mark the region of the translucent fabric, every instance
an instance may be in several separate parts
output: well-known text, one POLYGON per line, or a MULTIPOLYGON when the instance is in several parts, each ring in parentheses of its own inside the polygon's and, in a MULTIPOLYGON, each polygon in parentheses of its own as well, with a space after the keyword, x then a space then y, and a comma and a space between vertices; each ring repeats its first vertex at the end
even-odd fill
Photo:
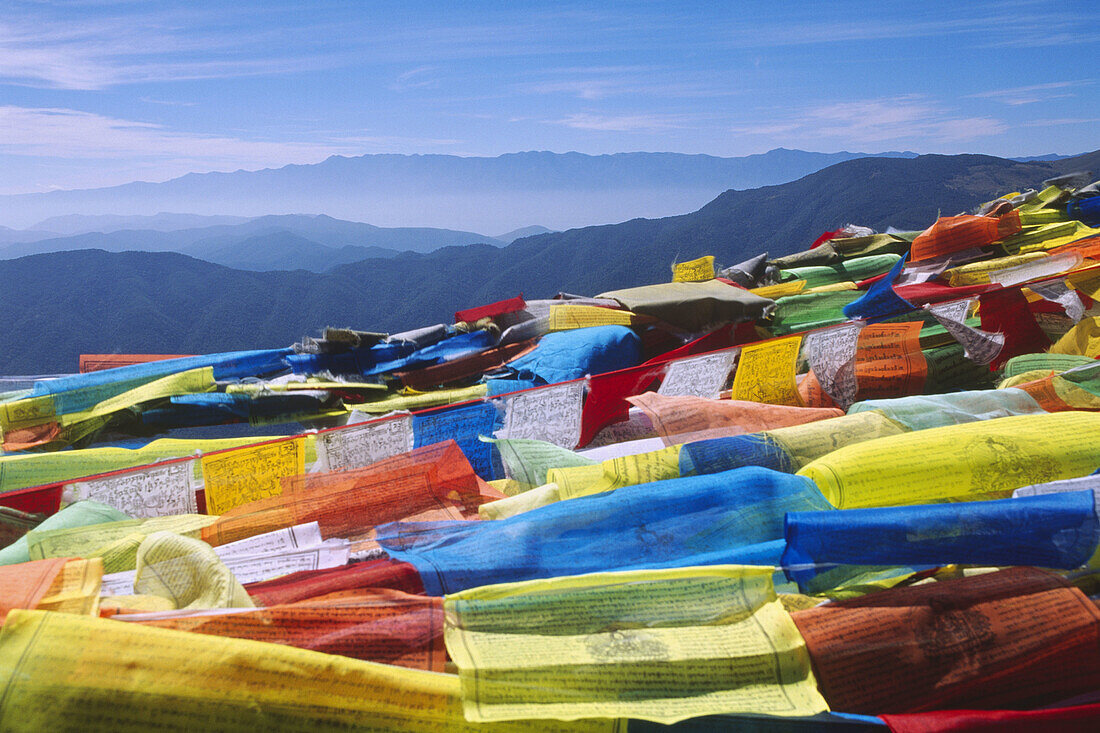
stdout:
POLYGON ((1046 351, 1050 346, 1050 340, 1037 324, 1026 299, 1021 290, 1017 288, 1005 288, 983 293, 979 299, 979 312, 982 331, 1004 334, 1005 342, 999 354, 991 363, 992 368, 998 368, 1012 357, 1020 355, 1046 351))
POLYGON ((867 411, 801 425, 767 431, 763 434, 775 440, 789 454, 797 469, 839 448, 877 438, 900 434, 907 431, 905 427, 877 411, 867 411))
MULTIPOLYGON (((47 518, 35 527, 35 531, 41 532, 79 527, 102 523, 126 520, 131 517, 116 509, 98 501, 77 501, 47 518)), ((10 565, 30 561, 28 538, 24 535, 11 544, 0 550, 0 565, 10 565)))
POLYGON ((1075 367, 1091 364, 1095 360, 1090 357, 1072 354, 1036 353, 1017 356, 1008 360, 1003 367, 1003 376, 1008 379, 1033 370, 1053 370, 1058 373, 1075 367))
POLYGON ((650 419, 659 435, 668 438, 676 436, 704 434, 707 430, 737 428, 744 433, 750 433, 802 424, 842 416, 844 412, 837 408, 812 408, 760 403, 745 400, 711 399, 693 396, 668 396, 649 392, 629 398, 629 402, 642 409, 650 419))
POLYGON ((864 714, 898 713, 950 708, 1026 708, 1049 705, 1100 686, 1100 656, 1094 651, 1100 640, 1100 610, 1079 590, 1069 586, 1063 579, 1035 568, 1012 568, 958 579, 888 589, 855 599, 825 604, 791 614, 809 648, 820 689, 832 708, 864 714))
POLYGON ((245 590, 227 567, 208 544, 199 540, 167 532, 154 532, 144 539, 137 550, 134 589, 137 594, 159 596, 171 600, 174 608, 219 608, 250 607, 254 605, 245 590))
POLYGON ((424 590, 416 569, 411 565, 386 559, 380 559, 322 570, 299 571, 270 580, 247 584, 246 589, 257 606, 270 606, 311 601, 334 594, 366 592, 373 588, 385 588, 409 594, 421 594, 424 590))
MULTIPOLYGON (((446 652, 443 642, 443 612, 441 599, 382 589, 365 589, 333 593, 303 602, 245 611, 195 613, 191 615, 153 614, 153 618, 139 617, 132 620, 146 626, 275 643, 358 659, 440 672, 444 671, 446 652)), ((122 614, 120 620, 131 620, 122 614)))
POLYGON ((746 466, 756 466, 792 474, 797 468, 789 455, 779 443, 765 432, 747 435, 699 441, 683 445, 679 454, 679 468, 681 476, 712 474, 746 466))
POLYGON ((496 472, 492 444, 481 440, 482 436, 491 437, 497 425, 498 415, 496 407, 491 402, 476 402, 413 415, 414 448, 419 448, 451 440, 455 441, 475 472, 484 479, 504 478, 496 472))
POLYGON ((800 469, 799 474, 812 478, 833 505, 839 508, 875 507, 1005 498, 1021 486, 1081 476, 1095 470, 1100 441, 1100 415, 1088 412, 1063 412, 1050 414, 1024 415, 916 431, 850 445, 823 456, 800 469))
POLYGON ((923 713, 883 715, 883 719, 893 733, 957 733, 964 731, 971 733, 1003 733, 1008 730, 1014 733, 1046 733, 1053 730, 1062 733, 1092 733, 1100 728, 1100 703, 1035 710, 955 710, 933 711, 923 713))
POLYGON ((639 718, 669 723, 714 712, 763 712, 782 716, 814 714, 827 708, 817 690, 804 644, 774 592, 771 567, 715 566, 651 571, 609 572, 476 588, 445 598, 447 647, 458 668, 467 720, 483 722, 547 718, 567 720, 587 716, 639 718))
MULTIPOLYGON (((264 730, 299 733, 357 730, 459 732, 484 730, 464 721, 458 677, 260 642, 153 628, 111 620, 45 612, 13 610, 0 633, 0 685, 4 690, 4 704, 0 709, 0 728, 6 731, 54 731, 78 729, 90 733, 126 733, 209 730, 242 733, 264 730)), ((499 726, 496 731, 616 731, 621 725, 615 720, 582 721, 527 721, 499 726)))
MULTIPOLYGON (((1095 494, 1088 490, 1002 500, 819 512, 791 512, 786 517, 786 547, 782 562, 790 579, 797 582, 804 593, 827 590, 814 582, 825 566, 835 564, 861 566, 933 566, 951 564, 997 566, 1026 565, 1051 568, 1071 569, 1084 565, 1095 551, 1100 534, 1100 520, 1097 516, 1095 494)), ((836 583, 835 574, 829 582, 836 583)))
POLYGON ((306 475, 288 480, 281 495, 248 503, 228 511, 203 531, 202 538, 215 546, 305 522, 318 521, 324 537, 345 537, 366 532, 378 524, 426 514, 432 520, 443 516, 456 519, 475 513, 480 500, 480 485, 468 462, 452 440, 386 459, 362 469, 306 475))
MULTIPOLYGON (((753 545, 781 540, 784 514, 789 511, 822 510, 829 507, 810 481, 753 466, 711 475, 681 478, 621 488, 614 491, 555 503, 513 517, 491 522, 397 523, 378 527, 377 539, 391 557, 417 566, 428 594, 439 595, 482 585, 615 569, 723 563, 759 564, 738 559, 739 552, 750 552, 753 545)), ((781 551, 781 546, 768 548, 771 553, 781 551)))
POLYGON ((1019 232, 1021 228, 1020 216, 1017 212, 1011 211, 1001 217, 964 215, 941 217, 929 228, 914 239, 911 250, 913 262, 940 257, 968 249, 985 246, 993 242, 1019 232))
POLYGON ((867 400, 853 404, 849 409, 850 414, 877 410, 911 430, 919 430, 1017 415, 1040 414, 1046 412, 1029 394, 1017 389, 978 390, 932 395, 917 395, 892 399, 867 400))

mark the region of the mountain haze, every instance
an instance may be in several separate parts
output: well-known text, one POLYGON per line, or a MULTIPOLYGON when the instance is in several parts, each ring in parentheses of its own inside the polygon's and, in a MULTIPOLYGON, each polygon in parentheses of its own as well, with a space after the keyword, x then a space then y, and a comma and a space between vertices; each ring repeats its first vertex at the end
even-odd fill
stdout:
MULTIPOLYGON (((321 211, 335 217, 392 226, 418 225, 477 231, 507 231, 537 221, 556 229, 587 224, 619 221, 642 215, 661 216, 694 210, 727 189, 744 189, 790 181, 838 162, 866 156, 862 153, 821 153, 779 149, 762 154, 736 158, 670 153, 625 153, 593 156, 577 153, 523 152, 489 158, 442 155, 368 155, 356 157, 334 156, 320 163, 254 171, 190 174, 161 183, 136 182, 107 188, 0 196, 0 225, 23 226, 58 215, 149 215, 165 211, 186 211, 204 215, 258 216, 271 213, 321 211)), ((889 152, 879 156, 914 157, 913 153, 889 152)))
POLYGON ((939 214, 960 213, 1004 192, 1039 186, 1044 179, 1073 170, 1100 170, 1099 152, 1053 162, 1020 162, 979 155, 923 156, 913 159, 859 159, 841 163, 790 183, 745 191, 727 191, 694 213, 658 219, 643 219, 523 238, 503 248, 480 244, 359 261, 326 272, 244 272, 171 253, 81 251, 38 255, 0 262, 0 281, 8 284, 10 342, 19 346, 0 353, 0 374, 74 370, 80 352, 200 353, 243 348, 284 346, 327 325, 394 331, 450 320, 454 311, 522 293, 529 298, 549 297, 561 290, 585 294, 667 280, 671 262, 713 253, 721 264, 732 264, 766 250, 774 257, 804 249, 823 231, 851 222, 877 228, 923 229, 939 214))
POLYGON ((333 266, 372 257, 390 257, 401 251, 428 252, 442 247, 484 242, 500 245, 505 242, 477 233, 420 227, 398 228, 382 228, 363 223, 339 220, 325 215, 270 215, 235 223, 169 231, 145 230, 125 230, 106 232, 89 232, 72 236, 17 242, 0 247, 0 258, 9 259, 30 254, 85 249, 101 249, 107 251, 173 251, 220 264, 251 270, 304 269, 321 272, 333 266))
POLYGON ((172 231, 210 226, 240 224, 248 221, 247 217, 227 216, 205 216, 183 213, 160 212, 147 216, 123 216, 111 214, 93 215, 70 214, 48 218, 33 225, 33 229, 48 231, 60 236, 68 236, 93 232, 107 233, 124 230, 172 231))

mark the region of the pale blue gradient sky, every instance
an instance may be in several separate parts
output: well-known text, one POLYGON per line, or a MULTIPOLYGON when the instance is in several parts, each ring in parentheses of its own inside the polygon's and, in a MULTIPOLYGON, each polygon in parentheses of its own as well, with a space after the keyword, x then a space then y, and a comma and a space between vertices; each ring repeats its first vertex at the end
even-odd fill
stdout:
POLYGON ((754 2, 343 2, 129 2, 125 0, 3 1, 0 16, 0 194, 164 180, 191 171, 252 169, 376 152, 491 155, 532 149, 581 152, 668 151, 733 156, 785 147, 824 151, 978 152, 1006 156, 1085 152, 1100 147, 1100 5, 1093 0, 1061 2, 754 2))

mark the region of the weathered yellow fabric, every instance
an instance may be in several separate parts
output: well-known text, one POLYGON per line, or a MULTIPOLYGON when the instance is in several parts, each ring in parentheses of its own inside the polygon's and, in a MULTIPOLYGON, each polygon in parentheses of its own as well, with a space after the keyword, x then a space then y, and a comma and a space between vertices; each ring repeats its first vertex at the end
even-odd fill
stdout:
POLYGON ((508 496, 514 496, 534 488, 528 484, 509 478, 493 480, 486 482, 494 489, 508 496))
POLYGON ((775 594, 770 567, 716 566, 665 570, 600 573, 496 585, 467 590, 444 599, 446 647, 459 669, 466 719, 476 721, 627 716, 669 724, 699 715, 746 712, 791 716, 813 714, 828 709, 817 690, 803 640, 775 594))
POLYGON ((780 297, 799 294, 803 292, 807 283, 807 280, 796 280, 782 283, 750 289, 750 292, 761 297, 774 300, 780 297))
POLYGON ((136 531, 88 553, 90 557, 100 558, 104 565, 105 572, 114 573, 135 568, 138 549, 146 535, 136 531))
POLYGON ((797 466, 801 467, 840 448, 873 439, 902 434, 907 431, 905 427, 879 412, 867 411, 799 425, 767 431, 763 434, 774 439, 785 449, 797 466))
POLYGON ((550 308, 548 329, 552 332, 571 330, 596 326, 613 325, 631 326, 652 320, 629 311, 595 306, 579 305, 555 305, 550 308))
POLYGON ((228 568, 206 542, 167 532, 156 532, 145 538, 137 551, 134 587, 136 594, 159 596, 170 600, 175 608, 210 608, 255 607, 250 597, 228 568))
MULTIPOLYGON (((428 731, 434 733, 483 730, 464 721, 458 677, 369 662, 281 645, 150 627, 111 620, 36 611, 14 611, 0 631, 0 729, 13 733, 70 730, 98 733, 144 733, 148 731, 216 731, 251 733, 258 730, 303 733, 330 731, 428 731)), ((499 728, 503 731, 621 731, 624 725, 616 719, 568 723, 527 721, 499 728)))
POLYGON ((603 474, 602 463, 588 466, 574 466, 548 469, 547 474, 547 483, 556 484, 562 497, 580 495, 586 488, 600 479, 603 474))
POLYGON ((99 611, 100 591, 104 567, 100 558, 86 560, 82 559, 69 560, 55 578, 45 597, 37 604, 36 609, 46 611, 97 616, 99 611))
POLYGON ((942 275, 948 279, 949 286, 954 287, 991 283, 989 273, 1016 266, 1045 257, 1045 252, 1033 252, 979 261, 946 270, 942 275))
MULTIPOLYGON (((1082 238, 1100 234, 1100 229, 1090 227, 1077 220, 1054 223, 1038 227, 1036 233, 1024 243, 1019 244, 1019 253, 1025 253, 1036 251, 1048 251, 1082 238)), ((1006 247, 1010 246, 1010 241, 1014 238, 1008 238, 1001 243, 1006 247)), ((1027 234, 1021 234, 1016 237, 1023 237, 1027 234)))
POLYGON ((470 387, 430 391, 422 393, 396 396, 381 400, 356 404, 354 409, 370 414, 384 414, 395 411, 410 411, 482 398, 489 392, 486 384, 478 384, 470 387))
POLYGON ((561 498, 566 499, 614 490, 618 488, 679 477, 679 461, 680 445, 674 445, 655 451, 618 457, 606 460, 599 464, 601 471, 599 477, 585 487, 573 482, 561 491, 561 498))
POLYGON ((505 518, 557 502, 563 498, 556 483, 549 483, 508 498, 482 504, 478 510, 480 518, 486 520, 496 520, 505 518))
POLYGON ((1096 358, 1100 355, 1100 317, 1086 317, 1079 322, 1050 347, 1049 352, 1056 354, 1073 354, 1096 358))
POLYGON ((1096 458, 1100 453, 1100 414, 1085 412, 1064 412, 1049 414, 1017 416, 916 431, 846 446, 806 465, 797 473, 813 480, 829 502, 839 509, 1008 498, 1014 489, 1024 486, 1087 475, 1096 469, 1096 458))
POLYGON ((1055 374, 1054 370, 1048 369, 1041 369, 1039 370, 1031 370, 1005 379, 998 383, 997 388, 1002 389, 1009 388, 1048 377, 1055 374))
POLYGON ((170 599, 159 596, 147 595, 122 595, 118 596, 108 596, 100 598, 100 610, 106 616, 111 612, 154 612, 174 610, 174 604, 170 599))
POLYGON ((672 282, 700 282, 715 279, 714 256, 708 255, 692 260, 674 264, 672 282))
POLYGON ((850 291, 858 289, 856 283, 851 281, 840 282, 817 286, 803 291, 803 294, 812 294, 828 292, 850 291))
MULTIPOLYGON (((216 521, 217 516, 195 514, 118 521, 65 529, 41 531, 33 531, 27 534, 28 550, 31 559, 40 559, 56 557, 99 557, 104 555, 119 556, 116 551, 121 547, 133 546, 131 535, 143 537, 158 531, 168 531, 197 538, 202 528, 216 521)), ((114 566, 105 568, 105 572, 117 572, 134 568, 132 564, 127 567, 114 566)))

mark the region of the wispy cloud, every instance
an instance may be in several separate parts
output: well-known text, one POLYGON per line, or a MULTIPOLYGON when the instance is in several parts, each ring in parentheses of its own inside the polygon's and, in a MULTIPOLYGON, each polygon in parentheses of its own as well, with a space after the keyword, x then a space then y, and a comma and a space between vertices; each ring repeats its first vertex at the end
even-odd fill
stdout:
POLYGON ((631 95, 652 98, 713 98, 730 96, 741 93, 734 89, 720 87, 716 84, 682 79, 663 81, 655 79, 637 79, 626 77, 612 78, 581 78, 516 84, 513 88, 518 92, 526 94, 547 95, 561 94, 589 101, 595 101, 610 97, 631 95))
POLYGON ((1044 127, 1053 126, 1072 125, 1091 124, 1100 123, 1100 118, 1063 118, 1037 119, 1022 123, 1026 127, 1044 127))
POLYGON ((333 135, 330 139, 335 144, 355 145, 360 147, 362 152, 392 152, 396 149, 438 148, 464 144, 464 140, 452 138, 433 138, 391 135, 350 135, 341 133, 333 135))
POLYGON ((1009 105, 1016 106, 1029 104, 1074 96, 1072 89, 1094 84, 1094 80, 1079 80, 1077 81, 1061 81, 1003 89, 992 90, 969 95, 972 98, 982 98, 991 99, 1009 105))
POLYGON ((173 168, 200 169, 258 167, 291 163, 316 162, 334 154, 355 154, 362 148, 353 141, 317 143, 250 140, 224 136, 204 135, 174 131, 156 124, 115 118, 71 109, 1 106, 0 111, 0 127, 5 133, 0 139, 0 152, 10 155, 49 157, 61 159, 115 159, 171 162, 173 168))
POLYGON ((309 26, 296 30, 296 43, 282 45, 285 50, 271 52, 268 47, 285 32, 277 25, 251 29, 229 9, 210 10, 137 5, 114 10, 111 3, 86 16, 48 14, 47 4, 23 4, 22 12, 8 12, 0 21, 0 81, 28 86, 78 90, 96 90, 124 84, 264 75, 324 68, 346 62, 348 53, 328 51, 316 40, 310 42, 309 26))
POLYGON ((193 102, 174 100, 165 100, 142 96, 139 100, 148 104, 177 107, 192 107, 197 106, 197 103, 193 102))
POLYGON ((395 81, 389 88, 399 91, 414 89, 437 88, 441 85, 438 76, 439 69, 435 66, 427 65, 411 69, 398 75, 395 81))
POLYGON ((1009 128, 1001 121, 990 117, 957 116, 936 102, 914 95, 900 97, 843 102, 809 108, 805 113, 795 116, 784 116, 764 122, 735 125, 730 131, 739 135, 775 136, 782 135, 806 141, 828 140, 850 145, 876 144, 894 140, 918 139, 941 143, 956 143, 974 140, 1003 133, 1009 128))
POLYGON ((547 123, 583 130, 625 132, 645 132, 665 130, 685 127, 684 118, 672 115, 647 114, 601 115, 586 113, 574 113, 558 119, 546 120, 547 123))

